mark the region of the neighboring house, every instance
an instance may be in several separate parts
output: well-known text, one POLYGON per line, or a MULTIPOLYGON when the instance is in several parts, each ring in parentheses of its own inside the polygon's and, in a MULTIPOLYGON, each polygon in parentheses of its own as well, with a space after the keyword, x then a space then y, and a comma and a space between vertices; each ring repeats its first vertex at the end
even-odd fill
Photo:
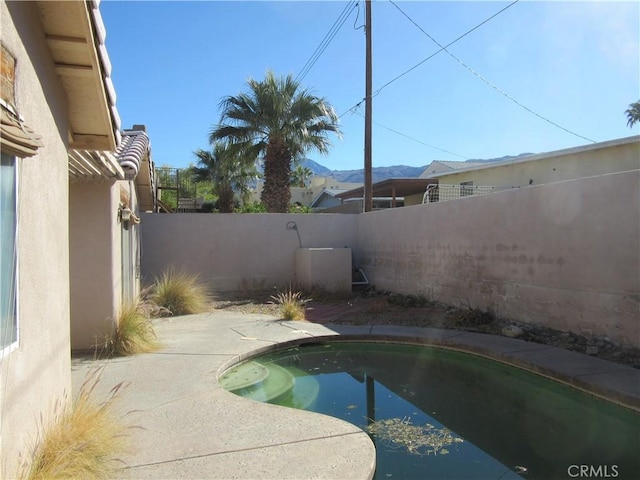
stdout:
MULTIPOLYGON (((422 195, 430 181, 422 178, 392 178, 377 182, 372 185, 372 209, 376 210, 401 207, 421 203, 421 201, 412 201, 411 199, 422 195)), ((364 186, 359 187, 336 195, 343 202, 343 206, 356 201, 363 207, 364 190, 364 186)), ((349 206, 344 208, 344 213, 352 213, 353 207, 349 206)))
MULTIPOLYGON (((332 177, 328 177, 313 175, 310 180, 309 187, 290 187, 291 197, 290 203, 312 208, 317 209, 324 208, 317 203, 328 200, 341 192, 356 188, 362 185, 361 183, 341 182, 332 177)), ((265 182, 261 179, 257 184, 255 189, 251 193, 250 201, 260 201, 261 192, 265 182)), ((340 201, 335 203, 339 205, 340 201)))
POLYGON ((444 185, 461 186, 460 192, 462 196, 478 186, 488 186, 513 188, 551 183, 632 170, 640 168, 640 135, 539 154, 517 157, 504 161, 474 164, 465 162, 433 162, 420 177, 434 180, 440 184, 440 192, 444 192, 444 185))
POLYGON ((348 190, 338 189, 323 189, 319 195, 315 197, 309 206, 314 211, 321 211, 329 208, 338 206, 342 204, 342 201, 336 195, 343 193, 348 190))
POLYGON ((110 64, 104 45, 105 32, 96 2, 0 2, 1 101, 0 238, 0 478, 13 478, 37 437, 38 429, 51 420, 54 406, 71 399, 70 356, 71 338, 76 346, 85 348, 113 330, 115 313, 122 299, 133 298, 137 291, 137 208, 153 209, 153 165, 149 157, 148 137, 139 129, 122 133, 115 103, 115 94, 110 78, 110 64))
POLYGON ((438 174, 445 173, 468 168, 485 165, 485 162, 474 162, 468 161, 464 162, 460 161, 443 161, 435 160, 426 167, 419 177, 420 178, 431 178, 438 174))

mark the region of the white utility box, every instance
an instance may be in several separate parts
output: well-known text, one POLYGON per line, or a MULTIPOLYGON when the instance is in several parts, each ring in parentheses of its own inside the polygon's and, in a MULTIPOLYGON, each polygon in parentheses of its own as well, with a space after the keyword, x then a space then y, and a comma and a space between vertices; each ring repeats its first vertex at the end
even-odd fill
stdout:
POLYGON ((296 280, 302 288, 310 290, 318 289, 329 292, 340 293, 350 293, 352 286, 352 249, 346 248, 297 248, 296 253, 296 280))

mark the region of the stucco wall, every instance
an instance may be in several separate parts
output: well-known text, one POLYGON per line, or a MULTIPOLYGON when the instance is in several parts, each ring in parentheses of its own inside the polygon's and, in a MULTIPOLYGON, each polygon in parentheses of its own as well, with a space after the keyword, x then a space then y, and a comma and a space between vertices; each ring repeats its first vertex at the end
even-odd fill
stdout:
MULTIPOLYGON (((92 349, 96 346, 102 346, 105 338, 113 333, 116 317, 123 300, 123 257, 122 246, 123 226, 118 217, 121 189, 128 193, 131 208, 136 211, 137 199, 135 190, 130 181, 102 181, 75 181, 70 184, 70 196, 69 200, 71 327, 71 347, 75 350, 92 349)), ((133 276, 131 286, 131 298, 135 298, 139 291, 139 282, 135 277, 137 261, 132 260, 128 268, 133 276)), ((129 228, 133 229, 131 250, 133 258, 139 250, 137 231, 139 227, 131 224, 129 228)))
POLYGON ((640 168, 640 137, 632 137, 621 141, 603 142, 600 148, 593 149, 590 147, 570 149, 569 153, 561 151, 557 154, 553 153, 548 156, 542 155, 536 156, 537 160, 518 159, 498 166, 486 166, 472 171, 443 173, 438 175, 441 184, 459 184, 463 182, 473 181, 474 185, 504 186, 511 187, 537 185, 611 173, 634 170, 640 168))
POLYGON ((70 393, 68 212, 68 174, 66 144, 66 98, 53 68, 53 63, 45 43, 35 2, 13 2, 9 5, 0 0, 0 18, 3 44, 16 59, 16 106, 28 125, 43 137, 44 146, 35 157, 19 160, 18 194, 19 198, 18 267, 19 272, 18 295, 19 340, 17 349, 0 359, 0 413, 2 420, 0 435, 1 478, 14 478, 18 466, 35 440, 39 424, 47 421, 56 400, 63 400, 65 392, 70 393))
POLYGON ((295 281, 295 251, 301 245, 305 247, 352 247, 356 242, 356 215, 328 214, 324 215, 298 214, 142 214, 142 270, 145 282, 150 282, 167 268, 172 267, 199 274, 216 291, 234 291, 246 289, 269 289, 275 286, 282 286, 295 281), (286 228, 288 222, 295 222, 300 236, 300 244, 295 231, 286 228))
POLYGON ((639 346, 640 277, 638 273, 640 250, 639 171, 634 171, 521 189, 433 204, 363 214, 358 217, 358 247, 360 262, 370 280, 376 287, 407 294, 422 294, 431 299, 454 305, 490 309, 500 316, 526 322, 538 323, 587 335, 605 335, 624 343, 639 346))
POLYGON ((73 349, 88 349, 102 341, 113 329, 113 321, 119 299, 118 290, 119 271, 115 268, 118 264, 120 239, 117 222, 117 198, 115 182, 98 181, 90 182, 71 182, 69 203, 70 257, 71 331, 71 344, 73 349))

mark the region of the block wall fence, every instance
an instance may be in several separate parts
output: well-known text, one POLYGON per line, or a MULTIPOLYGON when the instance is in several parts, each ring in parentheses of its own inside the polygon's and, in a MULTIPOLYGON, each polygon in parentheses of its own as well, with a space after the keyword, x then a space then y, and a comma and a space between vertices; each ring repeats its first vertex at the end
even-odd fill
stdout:
POLYGON ((357 214, 144 214, 142 226, 142 278, 148 282, 167 268, 173 266, 201 275, 215 291, 236 291, 250 289, 272 289, 295 281, 295 250, 299 247, 351 247, 354 264, 362 267, 370 281, 377 288, 404 294, 419 294, 447 304, 491 310, 498 316, 586 335, 602 335, 627 345, 640 346, 640 170, 625 172, 524 188, 445 202, 357 214))

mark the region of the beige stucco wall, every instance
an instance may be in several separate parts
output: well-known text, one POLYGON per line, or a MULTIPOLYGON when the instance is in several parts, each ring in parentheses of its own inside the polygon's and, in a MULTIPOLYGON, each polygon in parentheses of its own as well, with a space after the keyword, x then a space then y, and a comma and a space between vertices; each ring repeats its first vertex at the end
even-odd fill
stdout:
POLYGON ((44 34, 40 28, 37 6, 34 2, 13 2, 9 5, 0 0, 1 41, 16 59, 16 105, 28 125, 43 137, 44 146, 35 157, 19 160, 19 260, 18 307, 19 337, 18 348, 0 359, 0 413, 1 417, 0 446, 1 478, 14 478, 19 463, 24 459, 30 445, 35 441, 38 427, 43 421, 47 422, 56 400, 64 400, 65 393, 70 393, 68 210, 68 176, 66 142, 67 123, 66 98, 53 68, 53 63, 44 41, 44 34))
POLYGON ((640 168, 640 137, 636 136, 625 139, 599 144, 597 149, 590 146, 537 155, 531 159, 518 159, 495 166, 487 166, 464 172, 444 172, 436 175, 441 184, 459 184, 463 182, 473 181, 475 186, 500 186, 513 187, 543 184, 611 173, 634 170, 640 168))
POLYGON ((379 288, 407 294, 422 294, 431 299, 458 306, 490 309, 500 316, 526 322, 545 324, 557 329, 587 335, 606 335, 622 343, 640 346, 640 277, 638 270, 640 259, 640 171, 613 174, 514 190, 438 203, 369 213, 358 216, 358 258, 370 281, 379 288))
MULTIPOLYGON (((70 234, 70 283, 71 305, 71 347, 75 350, 91 349, 102 345, 106 337, 112 334, 115 327, 115 320, 123 299, 122 244, 123 228, 118 216, 121 190, 128 192, 131 207, 135 212, 137 203, 135 190, 130 181, 103 181, 76 181, 71 183, 69 204, 70 212, 69 226, 70 234)), ((139 251, 137 231, 139 227, 132 224, 130 228, 134 229, 132 252, 139 251)), ((136 297, 139 291, 139 281, 134 278, 131 294, 132 298, 136 297)), ((136 266, 135 260, 130 267, 136 266)))
POLYGON ((322 291, 338 293, 351 293, 352 287, 352 252, 350 248, 341 247, 337 248, 300 248, 296 249, 295 262, 295 273, 296 283, 308 291, 322 291))
POLYGON ((120 238, 119 226, 117 222, 117 212, 118 200, 115 182, 74 182, 70 184, 69 210, 70 252, 71 334, 71 344, 73 349, 87 349, 103 341, 104 337, 112 332, 114 317, 119 300, 118 289, 119 272, 118 265, 120 238))
POLYGON ((296 231, 286 229, 288 221, 296 223, 302 247, 350 247, 357 243, 356 215, 328 214, 324 215, 300 214, 142 214, 142 270, 145 282, 150 282, 167 268, 172 267, 199 274, 215 291, 234 291, 246 289, 269 289, 286 285, 295 281, 295 252, 300 246, 296 231))

